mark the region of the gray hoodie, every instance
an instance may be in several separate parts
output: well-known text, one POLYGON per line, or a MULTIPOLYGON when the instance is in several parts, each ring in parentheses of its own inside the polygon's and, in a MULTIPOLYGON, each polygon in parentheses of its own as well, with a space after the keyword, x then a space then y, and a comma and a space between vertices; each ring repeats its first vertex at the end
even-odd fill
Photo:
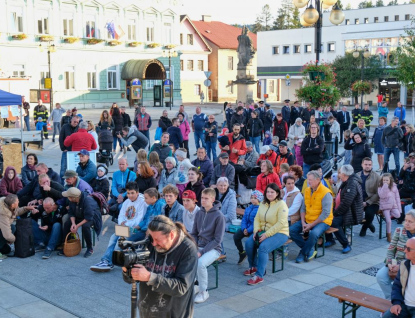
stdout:
POLYGON ((204 207, 201 207, 200 211, 196 214, 191 234, 196 242, 198 247, 203 249, 200 252, 202 255, 214 249, 219 252, 221 252, 221 243, 222 243, 225 230, 225 218, 221 211, 221 204, 217 199, 214 203, 212 208, 207 212, 204 207))

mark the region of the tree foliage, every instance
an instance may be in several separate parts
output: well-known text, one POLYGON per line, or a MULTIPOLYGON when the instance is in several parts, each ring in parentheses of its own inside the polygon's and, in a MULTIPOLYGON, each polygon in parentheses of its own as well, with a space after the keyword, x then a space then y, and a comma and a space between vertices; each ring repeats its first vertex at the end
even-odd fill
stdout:
MULTIPOLYGON (((354 58, 352 53, 347 53, 343 56, 338 56, 333 62, 333 66, 337 75, 337 87, 339 88, 340 92, 343 97, 350 97, 352 96, 357 97, 357 93, 352 91, 351 87, 353 83, 361 79, 361 57, 359 54, 359 58, 354 58)), ((377 88, 376 82, 383 73, 384 70, 379 56, 374 55, 364 59, 364 63, 363 76, 364 80, 372 83, 372 89, 377 88)))
POLYGON ((399 5, 398 4, 398 0, 393 0, 389 2, 388 5, 389 6, 399 5))
POLYGON ((361 2, 360 2, 358 6, 358 9, 369 8, 375 7, 374 6, 372 0, 365 0, 361 2))
POLYGON ((272 16, 269 5, 267 4, 262 7, 261 13, 257 16, 256 21, 253 28, 253 32, 256 33, 260 31, 267 31, 271 30, 271 24, 272 16))
POLYGON ((376 7, 383 7, 384 5, 384 4, 383 0, 377 0, 376 3, 376 7))

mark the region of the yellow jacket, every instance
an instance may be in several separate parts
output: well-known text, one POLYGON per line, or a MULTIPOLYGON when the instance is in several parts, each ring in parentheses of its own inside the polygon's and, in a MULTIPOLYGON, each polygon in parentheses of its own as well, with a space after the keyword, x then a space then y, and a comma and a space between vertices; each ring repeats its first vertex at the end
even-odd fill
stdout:
POLYGON ((288 208, 285 202, 281 200, 273 201, 269 204, 261 203, 259 207, 256 215, 254 221, 254 234, 258 231, 266 231, 265 233, 268 238, 278 233, 281 233, 289 236, 288 215, 288 208))
MULTIPOLYGON (((320 183, 316 191, 312 195, 310 186, 305 190, 304 201, 306 209, 305 218, 307 224, 311 223, 315 221, 320 215, 322 211, 322 201, 324 197, 327 193, 331 193, 331 191, 321 183, 320 183)), ((328 225, 331 226, 333 218, 333 204, 331 204, 331 209, 330 214, 323 222, 328 225)))

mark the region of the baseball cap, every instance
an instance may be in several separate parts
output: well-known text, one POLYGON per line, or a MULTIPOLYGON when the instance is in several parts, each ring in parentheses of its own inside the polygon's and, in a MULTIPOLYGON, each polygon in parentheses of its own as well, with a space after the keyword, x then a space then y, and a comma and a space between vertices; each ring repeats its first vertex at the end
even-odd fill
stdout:
POLYGON ((85 149, 83 149, 79 151, 78 155, 85 155, 90 156, 90 153, 85 149))
POLYGON ((77 198, 81 196, 81 191, 78 189, 74 187, 69 188, 67 191, 62 192, 62 196, 65 197, 75 197, 77 198))
POLYGON ((270 148, 267 144, 266 146, 262 146, 260 152, 260 154, 264 154, 271 149, 270 148))
POLYGON ((73 177, 77 177, 78 175, 75 171, 71 170, 67 170, 64 175, 63 177, 64 179, 73 177))
POLYGON ((229 158, 229 154, 227 152, 223 152, 219 154, 219 158, 229 158))
POLYGON ((197 201, 196 196, 195 192, 194 192, 190 190, 185 190, 187 191, 184 191, 182 195, 182 199, 185 199, 183 198, 194 200, 196 203, 197 201))
POLYGON ((283 140, 279 142, 279 146, 288 146, 287 141, 283 140))
POLYGON ((415 157, 415 152, 413 152, 409 154, 408 157, 415 157))
POLYGON ((259 101, 259 104, 264 104, 264 101, 260 100, 262 101, 259 101))

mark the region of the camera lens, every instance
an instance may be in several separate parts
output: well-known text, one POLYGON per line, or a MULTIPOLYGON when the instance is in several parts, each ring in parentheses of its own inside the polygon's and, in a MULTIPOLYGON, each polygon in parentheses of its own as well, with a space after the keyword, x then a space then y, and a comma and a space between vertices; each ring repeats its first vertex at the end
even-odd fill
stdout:
POLYGON ((114 251, 112 255, 112 263, 116 266, 120 266, 120 267, 124 266, 124 252, 122 251, 114 251))

